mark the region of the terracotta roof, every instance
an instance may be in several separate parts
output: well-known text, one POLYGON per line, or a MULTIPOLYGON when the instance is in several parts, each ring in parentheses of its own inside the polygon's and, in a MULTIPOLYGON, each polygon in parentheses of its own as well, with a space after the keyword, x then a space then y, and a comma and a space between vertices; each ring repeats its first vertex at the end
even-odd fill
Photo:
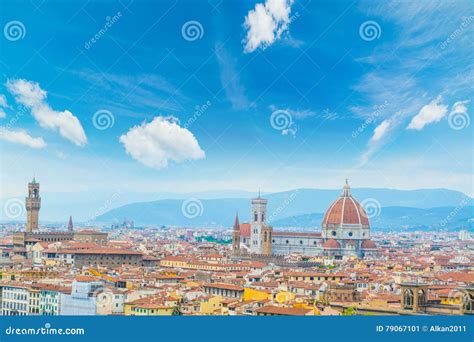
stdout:
POLYGON ((364 249, 372 249, 376 248, 376 244, 371 240, 364 240, 362 243, 361 247, 364 249))
POLYGON ((334 239, 329 239, 323 244, 323 248, 328 249, 337 249, 341 248, 340 243, 334 239))
POLYGON ((470 272, 447 272, 449 273, 440 274, 436 276, 439 279, 443 281, 461 282, 466 283, 474 283, 474 273, 470 272))
POLYGON ((209 283, 204 285, 206 287, 224 289, 229 290, 240 291, 244 291, 244 287, 232 284, 222 283, 209 283))
POLYGON ((252 226, 248 223, 244 223, 240 224, 240 236, 243 237, 250 237, 251 227, 252 226))
POLYGON ((124 249, 108 248, 94 248, 92 249, 83 249, 74 251, 75 254, 96 254, 123 255, 142 255, 142 253, 137 252, 124 249))
POLYGON ((360 225, 364 225, 369 226, 368 217, 363 207, 353 198, 351 194, 349 185, 346 183, 340 198, 333 202, 329 208, 326 212, 322 223, 323 227, 327 225, 355 224, 360 225))
POLYGON ((312 309, 296 308, 291 308, 274 306, 268 305, 270 306, 265 306, 254 311, 260 313, 279 315, 300 316, 306 315, 312 311, 312 309))
POLYGON ((313 233, 295 232, 290 232, 274 231, 273 234, 273 236, 282 236, 301 237, 317 237, 317 238, 321 237, 321 233, 313 233))

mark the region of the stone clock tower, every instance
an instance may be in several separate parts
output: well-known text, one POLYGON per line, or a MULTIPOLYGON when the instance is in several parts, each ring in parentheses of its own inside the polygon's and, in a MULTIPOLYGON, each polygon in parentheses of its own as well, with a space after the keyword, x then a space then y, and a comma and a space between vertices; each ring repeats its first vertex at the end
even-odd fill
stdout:
POLYGON ((38 226, 39 212, 41 205, 41 198, 39 194, 40 184, 33 178, 32 182, 28 183, 28 196, 25 200, 25 204, 27 215, 27 232, 33 232, 38 230, 38 226))

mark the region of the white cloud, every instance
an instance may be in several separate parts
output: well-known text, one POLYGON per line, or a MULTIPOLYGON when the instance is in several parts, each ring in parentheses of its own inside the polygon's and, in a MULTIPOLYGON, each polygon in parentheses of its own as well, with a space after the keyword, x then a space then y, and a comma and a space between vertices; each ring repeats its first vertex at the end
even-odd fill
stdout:
POLYGON ((358 162, 355 167, 358 168, 364 166, 385 144, 392 139, 391 134, 394 130, 398 129, 399 126, 403 124, 404 120, 403 119, 404 115, 402 111, 398 111, 390 116, 390 117, 382 121, 374 130, 372 136, 368 142, 367 147, 363 154, 360 157, 358 162))
POLYGON ((246 89, 241 83, 235 60, 222 45, 216 44, 215 53, 220 69, 220 79, 222 86, 225 91, 226 96, 233 108, 238 110, 251 108, 255 106, 249 100, 246 95, 246 89))
POLYGON ((0 128, 0 139, 5 141, 23 145, 28 146, 32 148, 39 149, 46 147, 46 143, 41 137, 35 138, 29 135, 26 131, 20 130, 16 131, 10 130, 4 128, 0 128))
POLYGON ((6 95, 0 94, 0 119, 4 118, 6 117, 6 113, 3 108, 7 108, 9 107, 5 96, 6 95))
POLYGON ((388 120, 385 120, 381 123, 374 129, 374 133, 371 139, 373 141, 379 141, 388 131, 391 125, 390 120, 386 119, 388 120))
POLYGON ((45 102, 47 95, 46 91, 40 88, 38 83, 29 81, 22 79, 16 80, 8 80, 6 84, 8 90, 14 95, 17 102, 30 108, 33 116, 42 128, 59 131, 61 136, 79 146, 84 146, 87 142, 87 138, 80 122, 77 117, 67 110, 60 112, 54 110, 45 102))
POLYGON ((438 97, 427 105, 423 106, 419 113, 413 117, 410 123, 407 128, 408 129, 421 130, 427 125, 431 123, 438 122, 447 114, 448 108, 446 105, 441 104, 442 99, 440 95, 438 97))
POLYGON ((201 159, 205 157, 205 153, 200 147, 194 135, 188 130, 179 126, 179 123, 176 118, 159 116, 154 118, 150 123, 142 123, 141 125, 132 127, 126 134, 122 135, 119 139, 124 146, 126 151, 132 158, 149 167, 159 169, 167 167, 170 160, 177 163, 189 160, 201 159))
POLYGON ((268 47, 281 37, 282 33, 287 30, 290 22, 290 17, 289 17, 294 0, 267 0, 265 4, 257 3, 253 11, 251 9, 245 19, 244 26, 247 30, 247 35, 244 41, 245 45, 244 52, 253 52, 260 46, 268 47))
POLYGON ((0 95, 0 107, 4 108, 8 107, 7 101, 5 95, 1 94, 0 95))

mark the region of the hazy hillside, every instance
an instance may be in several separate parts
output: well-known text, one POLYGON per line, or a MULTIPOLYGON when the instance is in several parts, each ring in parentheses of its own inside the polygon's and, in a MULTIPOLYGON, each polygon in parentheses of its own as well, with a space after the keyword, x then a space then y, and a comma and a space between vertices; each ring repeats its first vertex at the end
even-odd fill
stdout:
MULTIPOLYGON (((385 230, 402 230, 406 229, 437 230, 458 230, 461 228, 467 228, 472 229, 474 226, 474 207, 470 206, 466 207, 442 207, 438 208, 424 209, 405 207, 383 207, 377 216, 370 218, 371 227, 376 229, 385 230)), ((294 216, 278 220, 273 222, 273 227, 302 227, 307 228, 320 227, 323 218, 323 214, 317 213, 304 215, 294 216)))
MULTIPOLYGON (((109 211, 98 217, 97 221, 103 223, 119 222, 125 219, 134 220, 137 225, 225 226, 231 225, 237 210, 242 221, 247 221, 250 215, 250 202, 248 198, 221 198, 219 199, 201 199, 198 205, 198 215, 185 215, 182 210, 184 199, 170 199, 147 202, 134 203, 122 206, 109 211)), ((456 191, 441 189, 417 190, 409 191, 385 189, 362 189, 353 189, 353 195, 361 202, 367 199, 374 199, 384 208, 380 217, 376 217, 372 220, 374 226, 391 226, 426 224, 431 224, 443 215, 447 216, 452 208, 468 204, 472 205, 472 200, 461 193, 456 191), (428 212, 421 216, 419 209, 437 208, 434 212, 428 212), (452 207, 443 211, 441 207, 452 207)), ((274 224, 310 226, 319 225, 321 218, 317 219, 339 195, 339 190, 300 189, 292 191, 270 194, 265 196, 268 200, 268 220, 274 224)))

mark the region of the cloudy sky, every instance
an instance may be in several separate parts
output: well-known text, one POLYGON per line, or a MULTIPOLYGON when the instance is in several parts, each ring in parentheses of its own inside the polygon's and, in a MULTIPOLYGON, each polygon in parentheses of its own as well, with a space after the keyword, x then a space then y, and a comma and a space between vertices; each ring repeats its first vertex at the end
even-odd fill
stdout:
POLYGON ((142 192, 178 192, 231 189, 277 191, 300 187, 339 188, 347 175, 354 187, 380 187, 404 189, 449 188, 472 194, 473 140, 472 106, 474 9, 472 1, 357 1, 281 0, 251 1, 138 1, 123 0, 116 2, 1 2, 0 104, 1 198, 24 197, 26 184, 35 175, 46 192, 110 191, 120 186, 122 190, 142 192))

